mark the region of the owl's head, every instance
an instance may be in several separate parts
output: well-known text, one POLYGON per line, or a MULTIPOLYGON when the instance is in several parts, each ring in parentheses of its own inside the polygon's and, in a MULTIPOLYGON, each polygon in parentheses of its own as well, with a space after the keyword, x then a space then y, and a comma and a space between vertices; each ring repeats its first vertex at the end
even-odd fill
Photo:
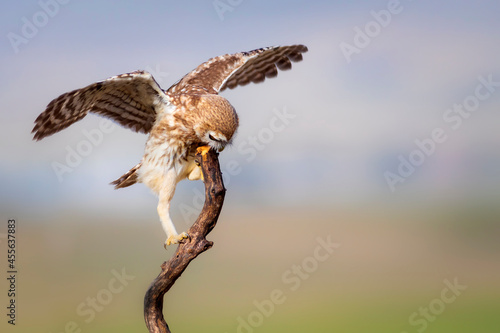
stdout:
POLYGON ((210 95, 203 98, 207 103, 203 105, 198 105, 198 110, 200 111, 201 121, 200 125, 195 129, 197 135, 202 143, 210 145, 214 149, 218 151, 222 151, 226 145, 230 144, 238 127, 239 121, 235 110, 229 102, 223 97, 216 95, 210 95))

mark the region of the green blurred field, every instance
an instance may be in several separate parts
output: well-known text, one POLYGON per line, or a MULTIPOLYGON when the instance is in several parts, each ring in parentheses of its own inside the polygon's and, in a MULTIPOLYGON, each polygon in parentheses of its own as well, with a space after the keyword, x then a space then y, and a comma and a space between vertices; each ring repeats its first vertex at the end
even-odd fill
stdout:
MULTIPOLYGON (((209 237, 216 245, 196 259, 167 295, 165 303, 165 316, 173 332, 416 332, 420 326, 410 325, 409 316, 440 296, 444 287, 443 280, 456 278, 468 288, 427 326, 426 332, 497 333, 500 326, 500 224, 500 211, 484 207, 457 207, 398 210, 387 208, 344 209, 340 211, 275 209, 243 210, 224 209, 218 225, 209 237), (290 290, 292 284, 283 281, 283 274, 313 256, 318 236, 329 236, 342 245, 303 280, 297 290, 290 290), (284 293, 284 303, 275 305, 270 316, 259 315, 254 303, 269 300, 271 292, 278 289, 284 293), (262 320, 257 326, 238 330, 238 318, 248 321, 250 315, 250 320, 262 320)), ((13 327, 2 321, 1 331, 57 333, 64 332, 68 322, 74 322, 78 329, 71 332, 147 332, 142 317, 143 296, 149 284, 159 271, 160 265, 174 250, 165 251, 162 246, 164 234, 155 218, 140 222, 108 220, 84 223, 82 218, 59 214, 60 219, 52 221, 23 221, 18 230, 19 269, 17 326, 13 327), (75 311, 80 304, 109 286, 113 270, 122 270, 134 278, 102 308, 89 323, 75 311)), ((2 290, 6 290, 6 283, 2 281, 2 290)), ((0 247, 5 254, 5 243, 0 247)))

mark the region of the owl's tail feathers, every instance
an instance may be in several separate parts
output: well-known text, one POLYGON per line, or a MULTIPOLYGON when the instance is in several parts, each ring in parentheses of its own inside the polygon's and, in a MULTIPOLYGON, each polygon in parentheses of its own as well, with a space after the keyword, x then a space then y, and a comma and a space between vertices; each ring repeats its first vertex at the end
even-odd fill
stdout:
POLYGON ((118 179, 110 183, 111 185, 115 185, 115 189, 124 188, 132 185, 136 183, 138 178, 137 171, 141 166, 142 162, 135 166, 122 176, 118 179))

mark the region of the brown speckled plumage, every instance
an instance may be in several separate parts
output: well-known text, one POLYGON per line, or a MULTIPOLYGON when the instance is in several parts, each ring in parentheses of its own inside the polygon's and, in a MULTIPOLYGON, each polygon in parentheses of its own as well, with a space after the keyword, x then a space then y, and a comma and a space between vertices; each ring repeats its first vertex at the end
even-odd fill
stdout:
POLYGON ((141 181, 159 195, 158 213, 168 237, 166 244, 176 243, 187 236, 185 233, 178 235, 169 217, 169 205, 175 191, 176 184, 183 179, 200 179, 201 173, 194 161, 195 149, 201 145, 208 145, 220 151, 231 141, 238 126, 238 117, 234 109, 226 99, 218 95, 220 91, 253 82, 258 83, 278 75, 278 69, 286 70, 291 68, 291 62, 302 61, 302 54, 308 51, 304 45, 291 45, 293 46, 270 47, 216 57, 200 65, 167 90, 162 90, 149 72, 137 71, 112 77, 106 80, 63 94, 49 103, 45 111, 37 117, 33 131, 35 140, 40 140, 65 128, 84 117, 90 112, 109 117, 123 126, 137 132, 149 133, 144 155, 142 161, 113 183, 116 188, 126 187, 141 181))

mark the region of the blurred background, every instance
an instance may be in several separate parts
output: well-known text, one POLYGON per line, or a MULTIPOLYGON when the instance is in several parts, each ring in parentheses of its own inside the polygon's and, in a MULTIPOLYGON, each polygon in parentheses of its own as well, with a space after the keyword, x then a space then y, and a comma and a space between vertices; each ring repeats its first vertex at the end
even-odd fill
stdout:
MULTIPOLYGON (((500 134, 499 127, 500 87, 500 4, 496 1, 247 1, 243 0, 175 1, 94 1, 31 0, 1 3, 0 149, 1 267, 7 277, 7 219, 17 220, 17 325, 7 324, 8 280, 1 278, 2 332, 146 332, 142 314, 143 295, 175 248, 163 249, 164 235, 156 213, 157 198, 142 184, 116 191, 109 184, 140 161, 147 136, 104 123, 93 114, 64 131, 38 142, 31 141, 33 122, 49 102, 60 94, 121 73, 142 69, 149 70, 164 89, 210 57, 273 45, 306 44, 310 50, 293 69, 261 84, 253 84, 223 93, 240 114, 240 127, 233 145, 219 156, 228 192, 219 222, 209 237, 216 245, 193 262, 165 298, 165 316, 173 332, 476 332, 498 332, 500 301, 500 134)), ((188 230, 203 205, 203 183, 184 181, 179 184, 171 212, 178 231, 188 230)))

